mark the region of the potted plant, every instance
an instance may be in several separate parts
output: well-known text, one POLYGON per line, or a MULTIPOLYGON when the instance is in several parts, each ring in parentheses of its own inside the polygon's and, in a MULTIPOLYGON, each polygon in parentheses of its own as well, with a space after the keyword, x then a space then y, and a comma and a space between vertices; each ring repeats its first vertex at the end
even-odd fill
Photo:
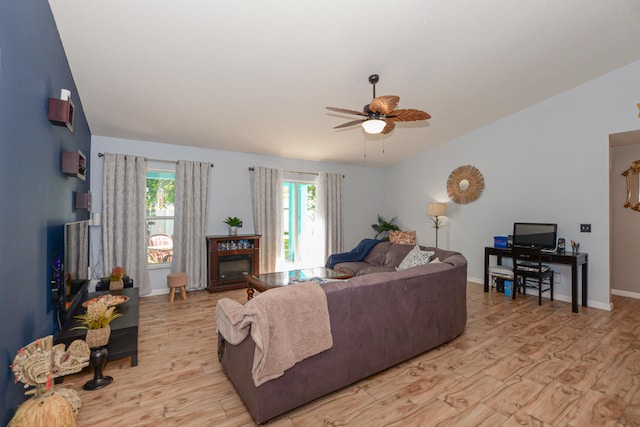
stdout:
POLYGON ((375 238, 378 238, 379 235, 383 235, 384 240, 388 239, 388 231, 396 231, 400 229, 398 225, 394 223, 397 217, 393 217, 391 220, 387 220, 379 214, 378 215, 376 224, 372 224, 371 226, 376 232, 375 238))
POLYGON ((109 305, 107 299, 99 299, 88 304, 87 309, 85 313, 74 317, 80 321, 81 325, 73 329, 87 329, 87 334, 85 340, 89 346, 93 348, 105 346, 109 340, 111 330, 109 323, 123 314, 115 311, 117 307, 109 305))
POLYGON ((227 224, 229 227, 229 235, 233 236, 237 235, 237 228, 241 226, 243 221, 239 218, 234 216, 235 217, 230 217, 226 218, 223 222, 227 224))
POLYGON ((110 276, 110 284, 109 289, 114 290, 123 289, 124 285, 123 278, 125 274, 125 269, 121 266, 117 266, 112 269, 110 276))

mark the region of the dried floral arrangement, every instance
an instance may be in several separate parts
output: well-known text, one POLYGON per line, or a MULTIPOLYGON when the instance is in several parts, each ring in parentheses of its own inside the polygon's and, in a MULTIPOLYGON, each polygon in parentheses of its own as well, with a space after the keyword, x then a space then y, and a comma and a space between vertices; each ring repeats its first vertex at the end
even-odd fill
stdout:
POLYGON ((116 307, 109 304, 109 302, 105 299, 99 299, 89 304, 85 313, 80 315, 73 316, 81 322, 81 325, 73 329, 99 329, 104 328, 110 324, 110 322, 117 318, 122 316, 122 314, 116 311, 116 307))
POLYGON ((125 269, 121 266, 117 266, 112 269, 112 271, 110 275, 110 280, 113 281, 118 281, 122 280, 125 274, 125 269))

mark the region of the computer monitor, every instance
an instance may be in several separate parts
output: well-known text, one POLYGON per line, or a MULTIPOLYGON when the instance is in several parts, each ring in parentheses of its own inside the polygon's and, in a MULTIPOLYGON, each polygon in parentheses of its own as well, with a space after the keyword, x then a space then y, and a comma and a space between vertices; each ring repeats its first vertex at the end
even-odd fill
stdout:
POLYGON ((543 250, 552 251, 556 249, 557 224, 543 223, 533 223, 515 222, 513 229, 513 246, 539 247, 543 250))

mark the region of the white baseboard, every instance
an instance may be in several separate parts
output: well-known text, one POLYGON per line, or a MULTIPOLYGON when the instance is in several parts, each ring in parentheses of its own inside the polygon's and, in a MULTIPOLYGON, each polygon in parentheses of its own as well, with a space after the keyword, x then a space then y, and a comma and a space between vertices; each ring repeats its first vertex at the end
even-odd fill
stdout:
POLYGON ((153 289, 150 294, 146 295, 147 296, 164 295, 168 295, 169 293, 169 289, 167 288, 165 289, 153 289))
POLYGON ((636 299, 640 299, 640 293, 627 291, 614 289, 611 289, 611 294, 631 298, 636 299))

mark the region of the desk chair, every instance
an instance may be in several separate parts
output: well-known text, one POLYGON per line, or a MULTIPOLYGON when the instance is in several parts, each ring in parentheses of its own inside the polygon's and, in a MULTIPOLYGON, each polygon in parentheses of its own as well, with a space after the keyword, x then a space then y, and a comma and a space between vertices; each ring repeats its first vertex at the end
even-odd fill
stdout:
POLYGON ((523 294, 526 294, 526 287, 538 288, 538 301, 540 306, 542 301, 542 292, 550 291, 550 299, 553 300, 553 291, 554 273, 549 266, 542 264, 542 252, 540 248, 524 247, 513 246, 512 249, 512 255, 514 263, 513 275, 514 275, 512 298, 515 299, 516 295, 516 290, 521 287, 523 294), (544 288, 545 282, 548 287, 544 288))

